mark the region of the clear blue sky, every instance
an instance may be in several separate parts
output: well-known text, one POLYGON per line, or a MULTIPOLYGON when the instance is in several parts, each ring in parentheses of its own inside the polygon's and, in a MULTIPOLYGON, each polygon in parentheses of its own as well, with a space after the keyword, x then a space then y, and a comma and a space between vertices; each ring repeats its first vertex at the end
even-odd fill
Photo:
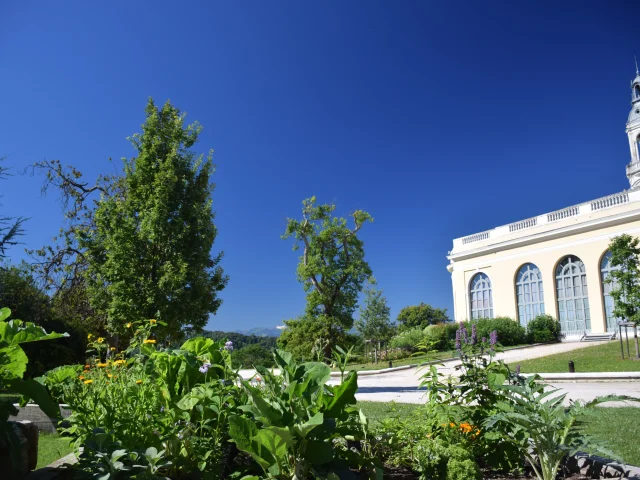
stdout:
MULTIPOLYGON (((0 6, 0 151, 16 169, 45 158, 75 165, 90 178, 112 170, 107 158, 131 157, 134 151, 125 138, 139 130, 148 96, 161 103, 168 99, 205 127, 197 150, 215 149, 217 168, 214 201, 219 232, 214 251, 224 250, 223 266, 231 278, 218 313, 208 328, 226 330, 275 325, 302 312, 305 295, 294 274, 299 255, 281 237, 287 217, 298 216, 302 199, 315 194, 320 201, 336 201, 340 215, 358 208, 368 210, 376 220, 362 231, 368 260, 396 315, 402 306, 424 302, 452 310, 452 293, 446 258, 451 239, 626 189, 625 167, 630 159, 624 127, 630 107, 630 82, 634 75, 633 54, 640 55, 640 1, 513 2, 371 1, 279 1, 231 2, 54 2, 4 1, 0 6)), ((60 227, 61 211, 53 196, 40 197, 41 178, 17 177, 0 183, 4 213, 29 217, 25 247, 38 247, 47 243, 60 227)), ((25 258, 22 246, 10 251, 14 261, 25 258)))

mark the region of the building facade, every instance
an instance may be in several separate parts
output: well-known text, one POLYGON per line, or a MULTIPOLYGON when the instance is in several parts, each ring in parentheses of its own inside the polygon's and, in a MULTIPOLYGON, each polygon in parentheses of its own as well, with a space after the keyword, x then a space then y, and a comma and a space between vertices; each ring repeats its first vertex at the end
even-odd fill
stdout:
POLYGON ((538 314, 547 313, 558 319, 567 338, 578 337, 586 333, 602 333, 615 330, 618 319, 613 317, 612 285, 606 281, 611 268, 608 246, 612 238, 624 233, 640 237, 640 75, 637 70, 632 85, 632 106, 626 126, 632 160, 626 168, 630 189, 622 192, 453 240, 453 247, 448 256, 453 289, 454 315, 456 321, 486 317, 509 316, 525 325, 538 314))

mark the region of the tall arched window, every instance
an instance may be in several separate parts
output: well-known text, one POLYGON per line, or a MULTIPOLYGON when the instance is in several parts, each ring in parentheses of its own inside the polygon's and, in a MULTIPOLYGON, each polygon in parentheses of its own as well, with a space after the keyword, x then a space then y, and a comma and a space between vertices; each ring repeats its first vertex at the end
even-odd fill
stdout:
POLYGON ((587 286, 587 280, 585 267, 583 262, 577 256, 569 256, 564 258, 556 268, 556 283, 559 318, 562 332, 566 335, 576 335, 590 332, 590 319, 587 286))
POLYGON ((640 98, 640 86, 636 85, 635 90, 635 96, 636 98, 640 98))
POLYGON ((469 290, 471 317, 472 319, 481 318, 492 318, 493 316, 492 294, 491 281, 485 273, 477 273, 472 279, 470 283, 470 292, 469 290))
POLYGON ((516 290, 518 310, 518 318, 521 325, 526 326, 530 320, 541 314, 544 314, 544 307, 543 288, 541 272, 537 266, 531 263, 527 263, 521 267, 517 274, 516 283, 516 290))
POLYGON ((603 257, 601 263, 601 276, 603 296, 607 327, 607 331, 617 331, 617 323, 620 319, 614 316, 613 312, 614 308, 614 300, 610 292, 617 287, 617 282, 613 282, 611 283, 607 281, 612 271, 621 269, 621 266, 611 266, 611 259, 612 255, 611 251, 607 251, 603 257))

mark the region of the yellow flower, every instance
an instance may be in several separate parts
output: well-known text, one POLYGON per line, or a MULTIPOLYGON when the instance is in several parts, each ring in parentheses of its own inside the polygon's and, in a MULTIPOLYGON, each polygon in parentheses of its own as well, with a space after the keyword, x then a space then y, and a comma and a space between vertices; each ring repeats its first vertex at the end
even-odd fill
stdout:
POLYGON ((149 321, 150 325, 151 323, 152 325, 157 323, 158 322, 154 319, 150 319, 149 321))
POLYGON ((132 323, 130 322, 129 321, 126 325, 126 328, 130 328, 132 327, 132 323))
POLYGON ((109 365, 106 363, 97 363, 97 367, 102 368, 103 368, 109 365))
POLYGON ((107 378, 111 378, 114 376, 111 374, 106 375, 109 377, 107 378))
POLYGON ((148 344, 155 344, 156 342, 156 340, 154 339, 145 339, 143 342, 143 343, 148 344))
POLYGON ((100 345, 101 344, 104 342, 104 338, 102 337, 98 337, 97 341, 100 345))
POLYGON ((116 365, 121 365, 125 363, 125 360, 119 359, 117 360, 115 360, 114 363, 116 365))
POLYGON ((116 348, 114 347, 110 347, 110 351, 116 351, 116 348))
POLYGON ((142 380, 138 380, 137 379, 136 384, 138 384, 138 385, 142 383, 142 380))
POLYGON ((86 380, 82 383, 86 384, 90 384, 93 383, 93 380, 89 379, 87 380, 86 380))
POLYGON ((87 338, 89 341, 92 337, 92 334, 88 334, 87 338))

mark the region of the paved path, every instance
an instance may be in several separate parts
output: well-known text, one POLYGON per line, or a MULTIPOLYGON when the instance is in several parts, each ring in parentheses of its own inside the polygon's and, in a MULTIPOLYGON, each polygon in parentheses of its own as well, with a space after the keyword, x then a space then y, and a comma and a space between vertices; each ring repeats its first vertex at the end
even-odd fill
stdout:
MULTIPOLYGON (((385 402, 394 401, 404 403, 424 403, 424 392, 419 389, 421 371, 417 368, 412 368, 376 375, 360 376, 358 380, 359 389, 356 398, 362 401, 370 401, 385 402)), ((567 382, 555 382, 549 384, 567 394, 567 400, 579 400, 588 401, 598 396, 610 394, 627 395, 640 398, 640 382, 634 381, 600 382, 571 381, 567 382)), ((605 342, 593 342, 587 343, 573 342, 539 346, 522 349, 510 350, 497 354, 496 358, 512 364, 522 361, 593 346, 605 342)), ((446 375, 456 373, 455 366, 459 365, 459 361, 446 363, 439 367, 439 371, 446 375)), ((256 373, 252 370, 244 370, 240 372, 246 379, 256 373)), ((339 383, 338 379, 334 377, 329 383, 339 383)), ((620 406, 613 403, 609 406, 620 406)))

